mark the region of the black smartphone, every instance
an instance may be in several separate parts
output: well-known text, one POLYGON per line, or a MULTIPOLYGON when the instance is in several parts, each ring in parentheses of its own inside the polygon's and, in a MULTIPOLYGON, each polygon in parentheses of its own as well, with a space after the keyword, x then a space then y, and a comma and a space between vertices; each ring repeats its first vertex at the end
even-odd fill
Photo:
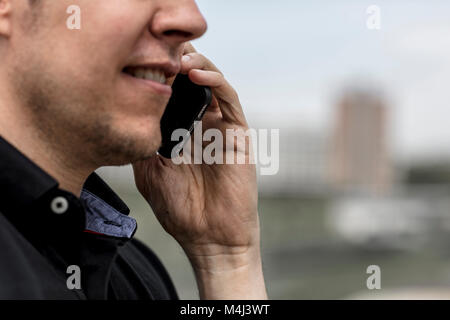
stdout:
POLYGON ((212 100, 212 92, 209 87, 196 85, 189 79, 187 75, 182 74, 178 74, 172 86, 173 92, 161 120, 162 145, 157 153, 166 158, 172 158, 172 154, 175 156, 179 155, 183 147, 180 140, 186 142, 194 129, 194 123, 201 120, 212 100), (183 129, 187 130, 187 135, 181 138, 177 141, 172 141, 172 133, 177 129, 183 129))

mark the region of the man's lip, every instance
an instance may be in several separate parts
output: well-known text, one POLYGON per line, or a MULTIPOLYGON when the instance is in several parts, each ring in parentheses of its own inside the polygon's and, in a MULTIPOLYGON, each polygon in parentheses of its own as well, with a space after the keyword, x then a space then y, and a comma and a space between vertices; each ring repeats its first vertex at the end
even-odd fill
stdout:
POLYGON ((165 62, 152 63, 148 62, 135 62, 125 66, 124 69, 129 68, 141 68, 152 69, 162 71, 167 79, 172 77, 176 75, 180 72, 181 68, 181 64, 173 61, 167 61, 165 62))
POLYGON ((134 81, 135 85, 138 86, 144 87, 144 88, 152 90, 158 94, 168 96, 170 97, 172 94, 172 88, 170 85, 164 84, 151 80, 137 78, 131 75, 124 72, 121 73, 130 80, 134 81))

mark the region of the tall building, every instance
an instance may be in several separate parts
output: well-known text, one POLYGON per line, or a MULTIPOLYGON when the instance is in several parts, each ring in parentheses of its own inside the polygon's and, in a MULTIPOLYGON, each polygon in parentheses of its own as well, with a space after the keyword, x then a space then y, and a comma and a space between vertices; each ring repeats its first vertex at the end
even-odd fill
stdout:
POLYGON ((330 163, 330 182, 332 187, 338 190, 360 193, 381 194, 389 191, 392 181, 392 171, 389 156, 387 141, 387 113, 386 106, 380 95, 368 90, 358 89, 353 89, 346 92, 338 102, 334 130, 332 136, 330 163))

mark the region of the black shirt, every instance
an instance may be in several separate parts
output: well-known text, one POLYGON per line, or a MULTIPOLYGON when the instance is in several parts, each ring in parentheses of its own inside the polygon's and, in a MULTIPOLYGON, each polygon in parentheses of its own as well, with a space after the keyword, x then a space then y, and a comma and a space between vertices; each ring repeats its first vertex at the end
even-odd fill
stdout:
POLYGON ((178 299, 177 293, 167 272, 155 254, 141 242, 133 237, 137 228, 136 221, 128 216, 129 210, 125 204, 95 172, 87 179, 80 198, 57 187, 59 183, 11 145, 0 137, 0 299, 178 299), (78 277, 81 288, 77 286, 73 277, 78 277), (74 271, 73 266, 79 268, 78 273, 74 271))

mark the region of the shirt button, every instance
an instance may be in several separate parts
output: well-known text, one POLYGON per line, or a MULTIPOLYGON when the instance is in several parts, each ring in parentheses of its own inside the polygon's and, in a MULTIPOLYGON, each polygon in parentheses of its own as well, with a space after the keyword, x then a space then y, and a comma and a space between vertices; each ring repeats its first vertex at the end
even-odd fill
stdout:
POLYGON ((53 199, 50 206, 51 206, 51 210, 56 214, 62 214, 66 212, 69 206, 68 202, 66 198, 60 196, 53 199))

